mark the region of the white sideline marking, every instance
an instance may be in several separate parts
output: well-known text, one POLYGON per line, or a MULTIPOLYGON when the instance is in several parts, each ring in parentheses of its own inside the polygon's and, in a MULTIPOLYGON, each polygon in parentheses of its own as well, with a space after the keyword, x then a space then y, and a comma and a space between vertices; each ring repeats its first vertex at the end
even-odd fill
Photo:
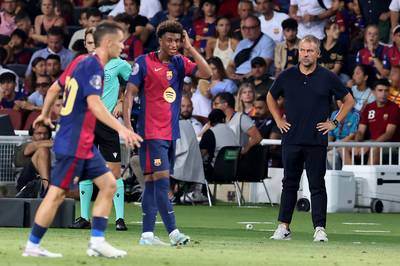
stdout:
POLYGON ((367 225, 371 226, 378 225, 382 225, 378 223, 374 223, 358 222, 344 222, 341 224, 348 225, 367 225))
POLYGON ((353 232, 360 233, 391 233, 391 231, 387 231, 375 230, 353 230, 353 232))
POLYGON ((238 208, 243 208, 256 209, 263 208, 260 206, 238 206, 238 208))
POLYGON ((245 221, 243 222, 236 222, 239 224, 274 224, 274 222, 267 222, 251 221, 245 221))

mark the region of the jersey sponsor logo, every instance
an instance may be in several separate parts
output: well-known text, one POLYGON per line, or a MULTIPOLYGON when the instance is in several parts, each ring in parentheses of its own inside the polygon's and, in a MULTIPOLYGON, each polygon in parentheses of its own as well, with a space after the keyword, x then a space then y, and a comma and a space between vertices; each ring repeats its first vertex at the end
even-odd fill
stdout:
POLYGON ((375 118, 375 110, 370 110, 368 113, 368 119, 371 120, 375 118))
POLYGON ((105 73, 104 77, 104 81, 108 81, 111 80, 111 75, 109 73, 105 73))
POLYGON ((273 31, 274 34, 278 35, 280 32, 280 28, 274 28, 273 31))
POLYGON ((166 75, 167 80, 171 80, 173 77, 173 72, 172 71, 168 71, 167 70, 166 75))
POLYGON ((90 80, 89 82, 91 86, 93 86, 95 89, 100 90, 102 86, 102 79, 100 75, 93 75, 90 80))
POLYGON ((132 71, 131 75, 136 75, 139 71, 139 64, 137 63, 135 63, 132 68, 132 71))
POLYGON ((159 166, 160 166, 162 162, 161 163, 161 159, 154 159, 154 165, 158 167, 159 166))
POLYGON ((176 93, 172 87, 168 87, 164 92, 163 94, 164 100, 168 102, 169 103, 173 103, 176 99, 176 93))

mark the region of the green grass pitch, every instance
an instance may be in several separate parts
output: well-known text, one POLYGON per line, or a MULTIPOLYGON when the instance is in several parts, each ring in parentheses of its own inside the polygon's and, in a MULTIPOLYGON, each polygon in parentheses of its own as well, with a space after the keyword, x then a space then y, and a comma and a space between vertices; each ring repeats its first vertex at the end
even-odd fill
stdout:
MULTIPOLYGON (((143 247, 138 245, 141 229, 141 213, 139 207, 129 204, 126 209, 126 221, 129 228, 128 232, 116 232, 113 223, 114 218, 110 216, 110 224, 106 234, 110 243, 128 251, 128 256, 117 260, 87 257, 85 253, 90 230, 50 229, 43 239, 42 246, 50 251, 63 253, 64 257, 60 259, 34 258, 25 258, 20 255, 25 244, 30 228, 0 228, 0 266, 17 265, 63 265, 67 266, 78 265, 122 265, 126 266, 141 265, 183 265, 187 266, 204 265, 285 265, 325 265, 343 266, 372 265, 400 265, 400 214, 376 214, 364 213, 328 214, 328 223, 327 230, 329 243, 312 243, 313 230, 309 213, 295 212, 292 227, 292 241, 278 241, 268 240, 276 226, 277 207, 239 207, 232 205, 218 205, 211 208, 207 206, 175 206, 177 223, 181 231, 191 236, 192 240, 189 246, 179 247, 143 247), (246 230, 245 222, 253 222, 254 230, 246 230)), ((158 223, 155 234, 166 241, 167 235, 162 225, 158 223)))

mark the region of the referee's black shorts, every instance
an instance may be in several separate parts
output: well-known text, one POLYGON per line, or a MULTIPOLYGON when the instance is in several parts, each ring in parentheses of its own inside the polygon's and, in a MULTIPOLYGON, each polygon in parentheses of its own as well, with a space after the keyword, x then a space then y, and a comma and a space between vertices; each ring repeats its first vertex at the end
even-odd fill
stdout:
POLYGON ((96 122, 95 135, 94 144, 99 150, 101 154, 107 162, 121 162, 121 153, 119 135, 116 131, 99 121, 96 122))

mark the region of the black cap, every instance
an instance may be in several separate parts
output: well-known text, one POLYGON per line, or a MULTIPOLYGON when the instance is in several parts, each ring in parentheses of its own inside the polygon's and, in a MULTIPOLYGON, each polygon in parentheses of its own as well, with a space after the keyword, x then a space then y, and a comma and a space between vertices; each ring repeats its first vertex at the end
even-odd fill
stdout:
POLYGON ((288 18, 288 19, 283 20, 281 25, 283 30, 286 29, 288 29, 297 30, 298 26, 298 24, 296 20, 292 18, 288 18))
POLYGON ((265 60, 261 57, 255 57, 255 58, 251 60, 251 66, 252 68, 258 66, 266 66, 266 64, 265 60))

